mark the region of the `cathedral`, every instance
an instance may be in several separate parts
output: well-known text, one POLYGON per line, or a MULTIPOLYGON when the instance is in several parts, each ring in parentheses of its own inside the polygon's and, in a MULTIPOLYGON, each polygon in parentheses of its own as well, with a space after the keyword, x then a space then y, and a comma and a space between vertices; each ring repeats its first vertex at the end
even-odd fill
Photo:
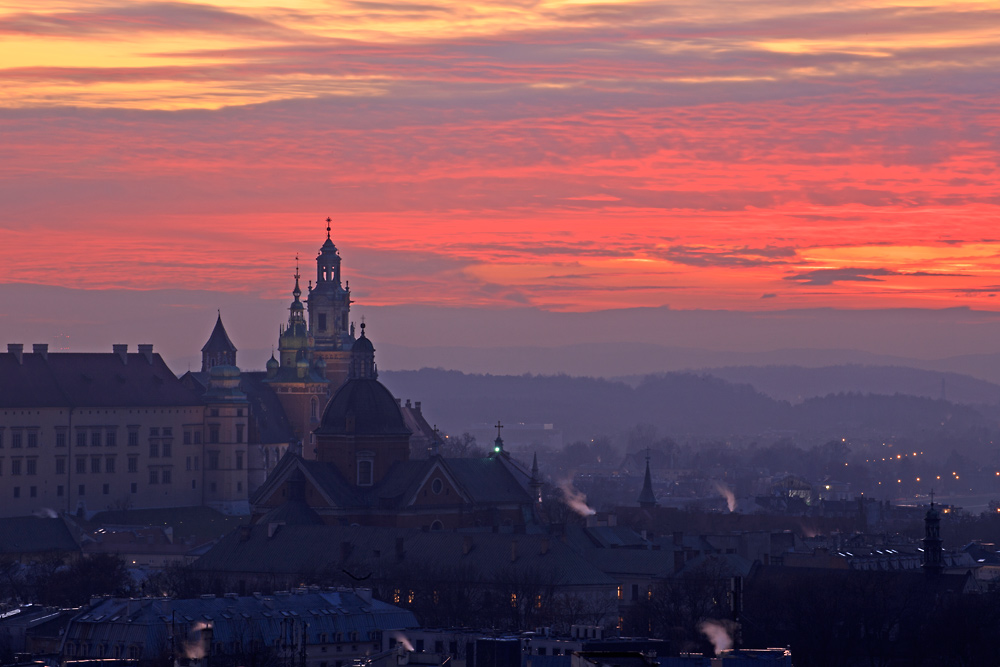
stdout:
POLYGON ((437 435, 423 417, 420 402, 404 404, 379 382, 374 348, 363 321, 357 331, 350 319, 350 284, 342 281, 340 253, 331 239, 328 218, 327 237, 317 255, 315 285, 310 279, 304 303, 299 270, 296 266, 288 320, 279 331, 277 359, 272 355, 263 372, 238 373, 235 348, 219 318, 203 350, 202 371, 185 375, 180 380, 195 393, 208 392, 211 376, 222 368, 240 376, 240 388, 248 404, 250 417, 249 508, 256 519, 274 523, 297 522, 419 527, 432 530, 480 526, 521 526, 533 521, 541 485, 537 465, 530 469, 511 458, 498 435, 493 454, 485 459, 447 459, 437 455, 437 435))

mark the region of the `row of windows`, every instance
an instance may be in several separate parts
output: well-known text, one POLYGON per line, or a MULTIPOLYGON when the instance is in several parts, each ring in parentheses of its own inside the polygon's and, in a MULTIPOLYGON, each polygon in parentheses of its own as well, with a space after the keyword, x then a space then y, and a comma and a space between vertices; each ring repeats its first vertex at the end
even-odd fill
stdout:
MULTIPOLYGON (((29 428, 26 433, 24 428, 10 428, 11 431, 9 440, 11 448, 21 448, 26 445, 30 448, 38 447, 39 441, 39 437, 38 428, 29 428)), ((0 427, 0 448, 4 447, 5 443, 5 429, 0 427)))
MULTIPOLYGON (((96 428, 92 427, 76 427, 76 447, 117 446, 117 426, 96 428)), ((39 428, 10 428, 9 443, 11 448, 32 447, 39 447, 39 428)), ((149 427, 149 438, 173 438, 173 427, 149 427)), ((183 444, 202 444, 202 431, 187 429, 183 433, 183 444)), ((127 446, 139 446, 139 426, 128 426, 127 446)), ((220 443, 220 427, 216 424, 209 424, 208 443, 220 443)), ((56 427, 56 447, 67 447, 66 427, 56 427)), ((243 443, 245 436, 245 424, 235 424, 235 443, 243 443)), ((0 426, 0 448, 4 447, 8 439, 5 434, 5 428, 0 426)), ((170 441, 150 443, 151 448, 161 444, 169 453, 170 441)), ((242 416, 242 408, 238 412, 242 416)), ((168 452, 162 456, 170 456, 168 452)))
MULTIPOLYGON (((150 484, 172 484, 171 470, 164 470, 160 471, 150 470, 150 484)), ((101 495, 111 495, 111 484, 105 483, 101 485, 101 495)), ((77 496, 85 496, 87 492, 87 484, 79 484, 77 487, 77 496)), ((12 488, 13 494, 13 498, 17 499, 22 497, 22 487, 16 486, 12 488)), ((33 498, 37 497, 37 486, 27 487, 28 493, 28 497, 33 498)), ((138 493, 138 483, 132 481, 129 486, 129 491, 132 495, 138 493)), ((65 487, 59 484, 56 488, 56 497, 62 497, 65 495, 65 487)), ((197 481, 192 479, 191 486, 192 490, 197 488, 197 481)), ((242 491, 242 484, 238 483, 237 491, 242 491)), ((212 483, 211 488, 215 493, 215 483, 212 483)))

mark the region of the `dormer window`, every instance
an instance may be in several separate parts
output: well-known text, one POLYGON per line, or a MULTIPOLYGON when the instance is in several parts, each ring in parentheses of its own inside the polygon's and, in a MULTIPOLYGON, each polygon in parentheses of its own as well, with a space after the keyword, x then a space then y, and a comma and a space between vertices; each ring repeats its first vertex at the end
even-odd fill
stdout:
POLYGON ((357 482, 358 486, 371 486, 373 483, 373 458, 359 458, 357 465, 357 482))

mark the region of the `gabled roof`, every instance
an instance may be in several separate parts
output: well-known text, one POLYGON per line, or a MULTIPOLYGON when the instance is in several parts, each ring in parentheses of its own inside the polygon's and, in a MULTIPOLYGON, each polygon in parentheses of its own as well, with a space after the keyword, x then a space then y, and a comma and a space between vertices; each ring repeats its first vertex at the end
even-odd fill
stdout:
POLYGON ((20 364, 13 353, 0 353, 0 407, 12 408, 27 407, 77 407, 180 406, 201 405, 201 399, 181 383, 157 353, 148 358, 143 353, 128 353, 124 361, 117 353, 24 353, 20 364))
POLYGON ((209 353, 226 352, 236 353, 237 349, 229 337, 222 322, 220 313, 214 328, 208 340, 201 351, 209 353))

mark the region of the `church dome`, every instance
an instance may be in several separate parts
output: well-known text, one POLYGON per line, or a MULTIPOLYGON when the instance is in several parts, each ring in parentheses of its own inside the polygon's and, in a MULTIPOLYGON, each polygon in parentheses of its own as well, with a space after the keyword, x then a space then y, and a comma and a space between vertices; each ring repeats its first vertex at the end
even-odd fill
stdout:
POLYGON ((355 340, 351 348, 352 353, 357 354, 371 353, 374 354, 375 349, 370 339, 367 338, 362 330, 362 335, 355 340))
POLYGON ((331 400, 315 433, 319 435, 409 435, 410 431, 405 425, 398 403, 386 387, 376 380, 365 378, 356 378, 348 381, 340 388, 331 400))
POLYGON ((268 371, 272 370, 277 370, 280 365, 276 358, 272 355, 266 363, 266 368, 268 371))

